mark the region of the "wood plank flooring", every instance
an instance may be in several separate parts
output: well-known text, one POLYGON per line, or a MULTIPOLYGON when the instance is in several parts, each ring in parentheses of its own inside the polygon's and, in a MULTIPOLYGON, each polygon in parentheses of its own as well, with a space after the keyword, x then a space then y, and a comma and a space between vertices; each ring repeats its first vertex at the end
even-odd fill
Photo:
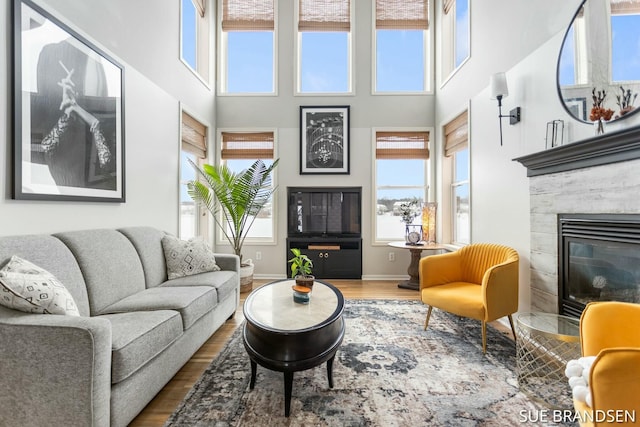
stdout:
MULTIPOLYGON (((223 347, 237 327, 241 325, 243 320, 242 305, 248 293, 242 293, 241 298, 241 303, 234 317, 226 322, 196 353, 133 421, 129 426, 138 427, 155 427, 162 426, 177 407, 193 385, 223 347)), ((380 299, 403 300, 419 300, 419 293, 413 290, 401 289, 397 287, 397 281, 338 280, 334 280, 330 282, 340 289, 346 299, 380 299)), ((254 280, 254 289, 268 282, 268 280, 254 280)), ((500 324, 491 323, 510 335, 511 333, 500 324)))

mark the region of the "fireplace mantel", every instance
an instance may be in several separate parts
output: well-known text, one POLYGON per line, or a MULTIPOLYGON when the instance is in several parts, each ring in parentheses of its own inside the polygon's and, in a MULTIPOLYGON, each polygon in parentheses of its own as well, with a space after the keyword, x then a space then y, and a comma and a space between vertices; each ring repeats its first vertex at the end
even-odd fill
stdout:
POLYGON ((527 176, 530 177, 613 163, 621 162, 640 158, 640 126, 634 127, 613 132, 527 155, 512 159, 524 165, 527 169, 527 176))

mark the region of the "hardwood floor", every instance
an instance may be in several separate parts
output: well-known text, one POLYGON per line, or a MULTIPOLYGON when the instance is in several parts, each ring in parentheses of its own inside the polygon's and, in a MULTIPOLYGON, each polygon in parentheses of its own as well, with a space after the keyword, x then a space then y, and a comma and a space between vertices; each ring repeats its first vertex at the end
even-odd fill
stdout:
MULTIPOLYGON (((151 427, 162 426, 177 407, 193 385, 223 347, 236 328, 243 323, 242 305, 248 293, 242 293, 241 298, 241 303, 234 317, 226 322, 198 351, 182 368, 138 416, 130 425, 134 427, 151 427)), ((397 281, 338 280, 333 280, 330 282, 340 289, 346 299, 384 299, 407 300, 420 300, 418 291, 397 288, 397 281)), ((493 325, 510 336, 509 329, 494 321, 493 325)), ((254 289, 271 281, 267 280, 254 281, 254 289)))

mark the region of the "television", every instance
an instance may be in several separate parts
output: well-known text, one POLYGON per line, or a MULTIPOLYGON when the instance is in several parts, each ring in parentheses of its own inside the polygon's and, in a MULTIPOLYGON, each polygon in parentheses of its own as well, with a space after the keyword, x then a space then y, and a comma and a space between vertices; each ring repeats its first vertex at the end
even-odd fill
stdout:
POLYGON ((288 187, 288 237, 361 237, 361 187, 288 187))

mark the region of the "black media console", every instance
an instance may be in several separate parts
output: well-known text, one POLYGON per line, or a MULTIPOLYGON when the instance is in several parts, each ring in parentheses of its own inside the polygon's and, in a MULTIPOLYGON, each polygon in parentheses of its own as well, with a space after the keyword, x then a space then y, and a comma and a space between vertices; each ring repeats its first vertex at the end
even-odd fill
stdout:
MULTIPOLYGON (((361 203, 361 187, 288 187, 288 218, 287 261, 292 255, 289 249, 298 248, 312 260, 314 265, 313 274, 317 279, 360 279, 362 275, 361 203)), ((287 262, 286 273, 290 277, 290 267, 287 262)))

